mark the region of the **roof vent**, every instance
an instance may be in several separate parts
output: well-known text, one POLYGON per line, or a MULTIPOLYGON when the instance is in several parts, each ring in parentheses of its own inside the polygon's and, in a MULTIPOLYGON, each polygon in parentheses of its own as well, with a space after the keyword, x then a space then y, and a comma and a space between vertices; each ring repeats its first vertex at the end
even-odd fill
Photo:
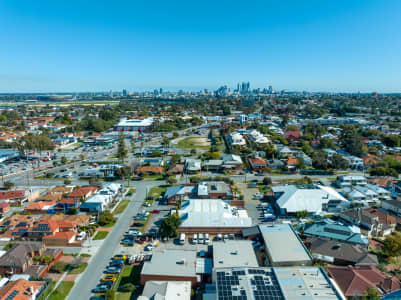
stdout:
POLYGON ((177 260, 177 264, 185 264, 185 259, 184 258, 178 261, 177 260))
POLYGON ((237 255, 238 253, 238 251, 236 250, 234 250, 230 253, 233 255, 237 255))

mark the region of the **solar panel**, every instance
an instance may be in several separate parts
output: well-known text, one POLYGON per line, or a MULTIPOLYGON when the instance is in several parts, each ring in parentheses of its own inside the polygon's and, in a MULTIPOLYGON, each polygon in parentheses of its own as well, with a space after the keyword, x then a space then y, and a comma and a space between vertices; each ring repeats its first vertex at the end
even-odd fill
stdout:
POLYGON ((7 300, 11 300, 13 299, 18 295, 19 291, 15 290, 14 290, 4 299, 7 300))
POLYGON ((324 229, 325 233, 326 232, 342 235, 349 236, 351 233, 347 231, 336 229, 327 227, 325 228, 324 229))

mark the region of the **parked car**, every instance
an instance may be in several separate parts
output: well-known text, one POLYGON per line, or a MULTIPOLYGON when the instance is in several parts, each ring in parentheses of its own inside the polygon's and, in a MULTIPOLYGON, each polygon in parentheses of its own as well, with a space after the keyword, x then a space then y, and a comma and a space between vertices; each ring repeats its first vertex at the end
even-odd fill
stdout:
POLYGON ((152 206, 151 205, 149 202, 145 202, 144 201, 143 206, 148 207, 152 206))
POLYGON ((161 213, 159 212, 161 211, 156 209, 152 211, 152 213, 157 214, 161 213))
POLYGON ((145 249, 143 250, 148 251, 152 251, 153 247, 152 244, 149 244, 143 248, 145 249))
POLYGON ((112 258, 116 260, 117 259, 125 261, 127 258, 127 256, 122 254, 117 254, 119 255, 116 255, 112 258))
POLYGON ((119 274, 121 272, 121 268, 111 266, 106 268, 106 272, 112 274, 119 274))
POLYGON ((106 292, 111 289, 111 287, 107 285, 99 285, 97 286, 95 287, 97 288, 92 289, 92 292, 95 293, 102 293, 106 292))
POLYGON ((112 260, 112 262, 110 264, 111 267, 116 267, 120 268, 124 265, 124 261, 119 259, 115 259, 117 260, 112 260))
POLYGON ((144 225, 145 224, 138 222, 133 223, 133 226, 136 227, 143 227, 144 225))
POLYGON ((106 281, 104 282, 108 281, 115 282, 116 280, 117 279, 115 275, 104 275, 101 280, 102 281, 106 281))

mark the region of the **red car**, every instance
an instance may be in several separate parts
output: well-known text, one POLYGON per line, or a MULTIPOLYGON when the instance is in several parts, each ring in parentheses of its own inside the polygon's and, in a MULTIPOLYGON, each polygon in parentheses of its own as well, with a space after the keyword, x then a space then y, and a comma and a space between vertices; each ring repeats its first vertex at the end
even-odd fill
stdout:
POLYGON ((157 214, 161 213, 160 212, 160 210, 153 210, 152 213, 157 214))

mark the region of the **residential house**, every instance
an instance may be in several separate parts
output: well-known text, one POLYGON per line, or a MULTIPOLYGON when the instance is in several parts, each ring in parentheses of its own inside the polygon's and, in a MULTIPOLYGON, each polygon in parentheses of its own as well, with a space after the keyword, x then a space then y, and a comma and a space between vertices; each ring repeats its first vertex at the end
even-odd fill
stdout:
POLYGON ((249 164, 252 170, 257 172, 261 172, 266 168, 267 164, 266 160, 257 157, 257 158, 248 158, 249 164))
POLYGON ((168 173, 175 174, 183 174, 184 170, 184 164, 177 164, 170 166, 170 168, 168 169, 168 173))
POLYGON ((373 265, 369 265, 367 266, 346 266, 342 267, 328 266, 328 273, 331 278, 332 277, 346 297, 361 299, 366 293, 368 287, 377 290, 380 296, 383 296, 388 293, 401 289, 401 282, 394 276, 389 276, 382 272, 373 265))
POLYGON ((159 166, 143 166, 136 168, 136 173, 142 175, 161 175, 163 172, 163 168, 159 166))
POLYGON ((342 188, 357 185, 365 185, 367 184, 367 180, 366 177, 362 176, 344 175, 338 178, 337 182, 336 182, 338 186, 342 188))
POLYGON ((341 241, 344 242, 359 244, 367 246, 369 242, 368 236, 362 234, 360 228, 356 226, 352 225, 346 225, 339 222, 332 221, 328 219, 319 222, 315 222, 310 224, 305 224, 304 227, 303 234, 306 236, 312 236, 341 241))
POLYGON ((316 237, 311 237, 306 240, 305 243, 310 250, 314 259, 315 260, 322 261, 330 264, 347 266, 350 265, 378 265, 378 260, 376 255, 370 253, 367 247, 357 244, 353 244, 337 241, 339 240, 329 240, 324 238, 316 237))
POLYGON ((401 201, 397 200, 385 200, 387 201, 382 201, 382 208, 386 210, 394 213, 398 216, 401 216, 401 201))
POLYGON ((87 199, 92 195, 97 192, 98 188, 99 187, 91 186, 84 186, 76 189, 66 195, 66 198, 73 198, 77 200, 81 200, 82 199, 86 200, 87 199))
POLYGON ((163 300, 191 300, 191 281, 147 281, 145 285, 141 296, 138 297, 137 300, 154 300, 158 299, 163 300))
POLYGON ((0 203, 0 213, 2 214, 7 213, 10 209, 10 204, 8 202, 4 201, 3 201, 1 202, 0 203))
POLYGON ((202 164, 201 160, 197 159, 186 159, 185 162, 185 167, 186 173, 196 173, 200 171, 201 171, 201 164, 202 164))
POLYGON ((23 273, 24 274, 28 274, 32 276, 37 278, 42 277, 47 273, 51 266, 55 264, 62 256, 64 252, 60 249, 46 249, 46 247, 43 243, 31 242, 32 243, 17 244, 14 246, 2 256, 0 258, 0 275, 10 275, 23 273), (32 259, 36 256, 49 256, 53 258, 50 264, 45 264, 36 262, 32 259))
POLYGON ((19 279, 14 281, 9 281, 5 286, 0 289, 0 300, 9 300, 13 299, 18 300, 32 300, 37 299, 37 297, 41 292, 44 288, 46 284, 44 281, 30 281, 23 279, 19 279))

